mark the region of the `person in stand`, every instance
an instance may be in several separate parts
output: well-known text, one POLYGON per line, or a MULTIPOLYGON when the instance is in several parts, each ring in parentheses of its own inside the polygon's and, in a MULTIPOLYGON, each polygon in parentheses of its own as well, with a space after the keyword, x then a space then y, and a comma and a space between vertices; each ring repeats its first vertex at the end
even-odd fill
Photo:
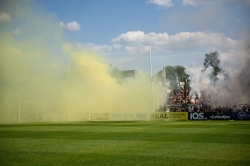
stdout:
POLYGON ((200 109, 201 105, 197 105, 197 110, 198 108, 197 112, 200 112, 200 109))
POLYGON ((248 102, 246 105, 246 112, 250 112, 250 104, 248 102))
POLYGON ((222 112, 222 109, 220 105, 217 110, 217 112, 222 112))
POLYGON ((214 111, 214 107, 213 106, 209 106, 208 108, 208 112, 213 112, 214 111))
POLYGON ((198 109, 196 105, 194 108, 194 112, 198 112, 198 109))
POLYGON ((167 112, 167 108, 165 104, 163 107, 163 112, 167 112))
POLYGON ((226 112, 226 109, 223 105, 222 110, 222 112, 226 112))
POLYGON ((188 107, 189 111, 190 112, 194 112, 192 110, 192 106, 190 106, 188 107))
POLYGON ((242 111, 245 112, 246 112, 246 108, 245 104, 242 108, 242 111))
POLYGON ((233 108, 232 107, 232 112, 237 112, 237 108, 235 104, 233 108))

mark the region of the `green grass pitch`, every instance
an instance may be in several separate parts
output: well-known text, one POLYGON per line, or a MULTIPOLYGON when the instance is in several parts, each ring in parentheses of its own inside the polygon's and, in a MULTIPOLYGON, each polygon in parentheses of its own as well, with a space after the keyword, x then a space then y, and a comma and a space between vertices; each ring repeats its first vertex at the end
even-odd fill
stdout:
POLYGON ((88 165, 113 165, 139 165, 143 166, 148 165, 203 165, 238 165, 242 166, 246 165, 250 165, 250 121, 156 121, 134 122, 78 122, 50 124, 48 123, 24 124, 0 125, 0 165, 50 165, 88 165))

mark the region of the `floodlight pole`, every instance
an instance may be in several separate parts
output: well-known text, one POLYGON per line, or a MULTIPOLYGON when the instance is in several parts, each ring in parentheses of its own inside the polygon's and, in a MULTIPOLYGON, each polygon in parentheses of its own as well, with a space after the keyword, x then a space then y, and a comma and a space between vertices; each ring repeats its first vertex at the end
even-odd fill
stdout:
POLYGON ((68 104, 69 110, 69 122, 71 119, 70 114, 71 116, 71 111, 70 98, 70 81, 71 77, 70 72, 71 66, 70 59, 70 55, 69 57, 69 65, 68 63, 69 69, 68 68, 69 72, 69 88, 68 86, 69 90, 69 97, 68 95, 69 99, 69 106, 68 104))
POLYGON ((19 104, 19 123, 20 121, 20 109, 21 105, 20 107, 20 101, 19 104))
POLYGON ((153 81, 152 68, 151 53, 151 49, 149 50, 149 54, 150 68, 150 75, 151 87, 152 101, 152 111, 155 112, 154 100, 153 85, 153 81))

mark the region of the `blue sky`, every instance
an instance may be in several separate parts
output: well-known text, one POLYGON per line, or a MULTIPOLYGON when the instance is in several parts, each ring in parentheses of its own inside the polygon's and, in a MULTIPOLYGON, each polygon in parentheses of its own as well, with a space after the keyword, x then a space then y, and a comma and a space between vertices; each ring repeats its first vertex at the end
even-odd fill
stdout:
MULTIPOLYGON (((172 65, 180 65, 185 66, 190 75, 201 70, 205 54, 215 51, 220 52, 220 58, 224 66, 228 65, 232 66, 231 60, 238 57, 234 55, 240 48, 245 39, 249 35, 250 19, 250 0, 149 0, 34 0, 31 6, 36 10, 42 11, 44 13, 51 13, 57 17, 57 24, 62 29, 65 40, 71 43, 73 48, 77 50, 92 50, 109 57, 112 64, 113 63, 130 60, 139 56, 151 49, 152 53, 153 70, 156 74, 163 66, 172 65)), ((4 13, 11 16, 11 11, 0 11, 2 21, 5 17, 4 13)), ((12 32, 18 35, 22 35, 22 29, 17 28, 12 32)))

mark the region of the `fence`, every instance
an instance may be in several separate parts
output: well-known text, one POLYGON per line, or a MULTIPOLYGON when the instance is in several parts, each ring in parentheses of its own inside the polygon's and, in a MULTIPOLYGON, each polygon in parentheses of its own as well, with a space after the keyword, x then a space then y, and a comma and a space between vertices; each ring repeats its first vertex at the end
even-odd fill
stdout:
MULTIPOLYGON (((250 120, 250 112, 156 112, 154 113, 91 113, 84 115, 86 116, 79 117, 78 115, 78 119, 75 119, 75 121, 143 121, 166 120, 250 120)), ((68 121, 68 114, 51 113, 37 114, 33 112, 29 113, 31 114, 25 114, 21 116, 21 122, 28 122, 57 121, 68 121)), ((19 122, 17 114, 8 114, 4 113, 6 114, 0 114, 0 123, 6 123, 19 122)))

